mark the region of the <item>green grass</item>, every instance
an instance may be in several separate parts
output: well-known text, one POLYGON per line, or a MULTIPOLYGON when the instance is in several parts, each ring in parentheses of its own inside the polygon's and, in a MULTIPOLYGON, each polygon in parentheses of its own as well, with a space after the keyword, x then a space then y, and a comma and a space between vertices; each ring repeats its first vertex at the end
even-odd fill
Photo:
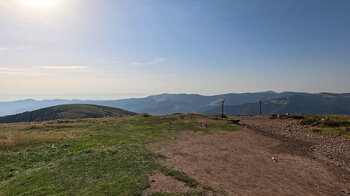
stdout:
POLYGON ((140 116, 137 117, 119 117, 96 119, 87 119, 52 121, 32 124, 23 123, 7 124, 0 124, 0 195, 141 195, 142 191, 150 186, 148 176, 155 171, 160 171, 167 175, 184 182, 192 188, 184 195, 201 195, 205 190, 193 179, 184 173, 161 165, 157 160, 163 157, 148 150, 147 144, 174 139, 181 131, 199 131, 212 132, 220 130, 231 131, 239 129, 231 124, 222 124, 210 123, 207 129, 196 128, 194 119, 182 119, 175 116, 146 117, 140 116))
MULTIPOLYGON (((39 122, 44 121, 62 119, 69 119, 92 118, 99 118, 112 116, 125 115, 136 115, 136 113, 124 110, 117 108, 96 105, 86 104, 68 104, 66 105, 60 105, 41 109, 30 112, 26 112, 18 114, 2 117, 0 117, 0 123, 30 122, 30 120, 39 122)), ((69 120, 61 120, 61 123, 69 123, 69 120)))
POLYGON ((190 177, 186 174, 183 172, 176 170, 164 167, 163 167, 159 169, 161 170, 160 171, 167 176, 170 176, 177 180, 184 182, 184 183, 190 187, 196 188, 199 184, 197 181, 190 177))
POLYGON ((346 137, 350 137, 350 116, 342 115, 303 115, 303 117, 300 121, 301 126, 302 125, 308 125, 313 127, 312 132, 317 133, 322 133, 332 135, 342 136, 346 137))
POLYGON ((212 133, 218 131, 235 131, 239 130, 239 127, 235 126, 231 124, 223 123, 208 123, 208 127, 205 129, 204 130, 205 133, 212 133))
POLYGON ((330 128, 314 128, 313 127, 312 132, 317 133, 322 133, 326 134, 339 136, 348 137, 350 138, 350 129, 348 128, 336 128, 332 127, 330 128))
POLYGON ((300 122, 301 125, 306 125, 324 127, 349 127, 350 125, 350 116, 342 115, 306 115, 302 116, 304 117, 300 122))

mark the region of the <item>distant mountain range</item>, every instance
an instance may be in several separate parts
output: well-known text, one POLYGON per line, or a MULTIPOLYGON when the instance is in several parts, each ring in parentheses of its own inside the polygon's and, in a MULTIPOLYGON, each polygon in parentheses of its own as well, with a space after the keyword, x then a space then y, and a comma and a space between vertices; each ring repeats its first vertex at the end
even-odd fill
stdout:
POLYGON ((195 94, 164 94, 154 95, 143 98, 136 98, 116 100, 99 101, 89 100, 64 100, 60 99, 39 101, 30 99, 10 102, 0 102, 0 116, 9 115, 56 105, 67 104, 92 104, 120 108, 130 111, 140 113, 144 112, 159 115, 177 113, 188 113, 190 112, 208 114, 218 114, 220 111, 220 99, 225 99, 225 111, 228 115, 245 114, 249 114, 254 115, 259 113, 258 101, 262 101, 263 114, 280 113, 299 113, 322 114, 350 114, 350 94, 344 94, 322 93, 317 94, 294 92, 286 92, 278 93, 271 91, 266 92, 248 93, 234 93, 210 96, 206 96, 195 94))
POLYGON ((16 114, 21 112, 30 111, 52 106, 64 104, 91 104, 121 108, 139 113, 145 112, 153 114, 162 114, 183 113, 194 112, 201 113, 214 108, 220 105, 220 99, 225 98, 227 105, 236 105, 254 102, 261 100, 263 101, 291 95, 297 93, 289 92, 277 93, 270 91, 266 92, 248 93, 239 94, 235 93, 211 96, 204 96, 196 94, 163 94, 155 95, 144 98, 136 98, 116 100, 97 101, 95 100, 70 100, 58 99, 37 101, 37 100, 30 99, 6 102, 0 102, 0 116, 16 114))
POLYGON ((113 116, 120 115, 136 115, 136 113, 116 108, 95 105, 83 104, 69 104, 65 105, 54 106, 33 111, 34 112, 25 112, 13 115, 6 116, 4 117, 0 117, 0 123, 28 122, 31 121, 44 121, 60 119, 67 119, 90 118, 96 118, 113 116))
MULTIPOLYGON (((339 114, 350 115, 350 93, 346 94, 341 94, 322 93, 318 94, 298 94, 264 101, 262 104, 262 115, 277 113, 278 114, 283 114, 287 113, 294 114, 298 114, 302 113, 307 114, 339 114)), ((238 105, 225 105, 225 113, 228 115, 237 115, 241 114, 258 115, 259 113, 259 103, 258 102, 254 103, 249 103, 238 105)), ((221 107, 214 108, 203 113, 205 114, 217 114, 221 112, 221 107)))

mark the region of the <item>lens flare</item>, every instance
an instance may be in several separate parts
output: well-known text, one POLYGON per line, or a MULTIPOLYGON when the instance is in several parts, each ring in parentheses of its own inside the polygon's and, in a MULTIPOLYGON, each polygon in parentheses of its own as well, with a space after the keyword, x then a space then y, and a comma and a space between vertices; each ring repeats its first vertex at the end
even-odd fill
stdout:
POLYGON ((55 7, 57 4, 59 0, 20 0, 25 4, 31 6, 45 8, 55 7))

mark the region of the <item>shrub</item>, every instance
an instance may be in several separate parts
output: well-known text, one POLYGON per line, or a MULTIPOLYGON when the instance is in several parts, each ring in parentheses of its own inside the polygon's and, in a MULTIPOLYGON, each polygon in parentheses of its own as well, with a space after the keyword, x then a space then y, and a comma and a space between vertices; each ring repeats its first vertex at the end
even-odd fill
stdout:
POLYGON ((138 116, 145 117, 151 117, 152 115, 147 113, 143 113, 138 116))
POLYGON ((322 132, 322 130, 318 128, 313 128, 315 129, 310 130, 315 133, 320 132, 322 132))
POLYGON ((234 124, 239 124, 240 120, 235 119, 232 119, 228 120, 228 121, 234 124))
POLYGON ((291 118, 296 119, 305 119, 305 116, 303 115, 291 115, 291 118))

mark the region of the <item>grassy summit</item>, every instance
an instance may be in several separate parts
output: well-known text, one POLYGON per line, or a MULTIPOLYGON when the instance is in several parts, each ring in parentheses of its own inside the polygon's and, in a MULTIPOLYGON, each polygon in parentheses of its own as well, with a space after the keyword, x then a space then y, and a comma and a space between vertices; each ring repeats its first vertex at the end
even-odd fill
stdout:
POLYGON ((148 150, 147 145, 152 143, 176 138, 177 135, 183 131, 201 131, 206 132, 207 128, 211 132, 221 130, 232 131, 238 128, 230 124, 219 123, 215 126, 211 124, 206 128, 196 126, 197 119, 181 118, 177 116, 160 116, 156 117, 150 116, 146 117, 141 115, 128 117, 109 117, 96 119, 63 120, 29 123, 0 124, 0 195, 141 195, 142 191, 150 186, 148 176, 155 171, 159 171, 185 183, 191 188, 189 195, 197 195, 203 193, 208 187, 200 184, 182 172, 172 169, 160 164, 157 160, 163 157, 148 150))
MULTIPOLYGON (((41 109, 33 111, 32 121, 43 121, 61 119, 67 119, 90 118, 97 118, 113 116, 120 115, 135 115, 136 113, 124 110, 117 108, 102 106, 97 105, 81 104, 68 104, 66 105, 60 105, 41 109)), ((30 121, 31 112, 25 112, 19 114, 8 116, 0 117, 0 123, 26 122, 30 121)))

